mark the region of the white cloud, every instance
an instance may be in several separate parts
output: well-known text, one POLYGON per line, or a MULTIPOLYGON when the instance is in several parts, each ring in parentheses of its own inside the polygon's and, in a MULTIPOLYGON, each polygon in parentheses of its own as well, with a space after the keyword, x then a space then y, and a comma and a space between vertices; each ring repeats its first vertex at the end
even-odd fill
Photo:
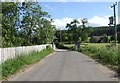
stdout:
MULTIPOLYGON (((90 19, 88 19, 88 24, 86 25, 95 27, 100 26, 108 26, 109 22, 109 19, 110 15, 102 17, 98 16, 95 16, 90 19)), ((54 19, 53 21, 55 22, 51 24, 56 25, 57 29, 66 29, 66 24, 69 23, 75 19, 71 18, 65 17, 67 18, 58 19, 54 19)), ((80 26, 82 24, 81 21, 82 18, 80 18, 76 19, 80 22, 80 26)), ((118 25, 118 17, 116 17, 116 21, 118 25)))
POLYGON ((66 28, 66 24, 71 22, 72 21, 74 20, 72 18, 65 17, 65 18, 52 20, 55 22, 52 24, 56 25, 57 29, 65 29, 66 28))
POLYGON ((88 18, 89 25, 94 26, 108 26, 109 22, 109 16, 102 17, 98 16, 94 16, 93 18, 89 19, 88 18))

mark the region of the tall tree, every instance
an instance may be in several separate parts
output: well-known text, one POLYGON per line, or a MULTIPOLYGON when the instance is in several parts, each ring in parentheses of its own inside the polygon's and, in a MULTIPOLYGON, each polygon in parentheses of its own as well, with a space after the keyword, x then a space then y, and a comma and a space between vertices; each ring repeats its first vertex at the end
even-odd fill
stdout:
POLYGON ((4 47, 15 46, 31 45, 35 44, 41 44, 45 43, 52 42, 54 33, 55 33, 55 26, 51 24, 52 22, 53 21, 48 19, 50 19, 50 14, 49 16, 48 12, 42 11, 42 8, 41 8, 39 3, 35 2, 27 2, 19 3, 7 2, 3 2, 2 5, 2 30, 3 34, 2 36, 4 40, 3 44, 4 47), (47 35, 46 33, 47 31, 47 35))
POLYGON ((73 39, 76 43, 77 42, 79 38, 78 30, 79 26, 78 28, 79 21, 75 19, 76 20, 73 20, 69 25, 69 22, 66 26, 67 29, 68 27, 69 32, 72 33, 73 37, 73 39))
POLYGON ((81 41, 82 40, 83 41, 87 41, 89 36, 92 31, 92 28, 90 27, 86 27, 85 24, 86 23, 88 22, 87 19, 83 19, 81 20, 83 24, 83 27, 77 25, 80 23, 76 20, 72 21, 71 23, 66 25, 66 29, 67 27, 70 34, 71 33, 73 37, 73 41, 76 42, 80 40, 81 41))
POLYGON ((15 25, 16 27, 16 23, 15 22, 17 18, 17 11, 18 13, 17 4, 19 3, 7 2, 2 2, 2 35, 4 39, 3 44, 3 46, 8 46, 6 47, 13 46, 14 46, 15 41, 16 41, 15 37, 17 33, 16 30, 15 25))

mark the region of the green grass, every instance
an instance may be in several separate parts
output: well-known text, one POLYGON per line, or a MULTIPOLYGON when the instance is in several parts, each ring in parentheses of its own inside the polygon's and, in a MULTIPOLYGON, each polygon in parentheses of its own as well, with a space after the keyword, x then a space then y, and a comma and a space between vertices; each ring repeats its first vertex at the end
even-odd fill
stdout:
POLYGON ((106 45, 110 45, 110 43, 81 43, 84 44, 87 46, 94 46, 98 48, 105 47, 106 45))
POLYGON ((65 47, 69 47, 69 48, 74 46, 74 44, 64 44, 65 47))
POLYGON ((48 48, 43 50, 40 52, 32 52, 32 53, 28 55, 24 55, 16 57, 15 59, 11 59, 6 61, 2 64, 2 79, 5 79, 9 76, 16 73, 16 72, 20 70, 26 66, 37 62, 39 61, 46 56, 53 52, 53 51, 49 46, 48 48))
POLYGON ((119 49, 120 50, 119 48, 118 50, 118 47, 119 46, 115 46, 108 43, 98 43, 100 44, 94 43, 88 43, 86 46, 82 47, 81 46, 80 52, 81 52, 89 56, 102 63, 103 64, 107 65, 109 67, 115 70, 118 70, 118 65, 119 63, 118 58, 119 60, 119 55, 118 51, 119 49))

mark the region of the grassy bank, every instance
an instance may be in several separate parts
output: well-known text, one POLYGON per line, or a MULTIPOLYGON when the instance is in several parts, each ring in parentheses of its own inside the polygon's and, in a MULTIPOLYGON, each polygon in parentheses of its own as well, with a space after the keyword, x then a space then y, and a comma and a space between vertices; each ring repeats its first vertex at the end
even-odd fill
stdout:
POLYGON ((53 52, 53 51, 49 46, 48 48, 43 50, 40 52, 32 52, 31 54, 27 55, 19 56, 14 59, 9 60, 5 61, 2 65, 2 79, 4 79, 13 74, 14 74, 21 69, 28 65, 35 63, 39 61, 46 56, 53 52))
POLYGON ((118 70, 119 60, 119 56, 120 56, 118 52, 119 48, 118 50, 118 46, 116 46, 108 44, 104 44, 100 43, 102 44, 88 44, 82 47, 81 47, 79 51, 93 58, 97 61, 115 70, 118 70))

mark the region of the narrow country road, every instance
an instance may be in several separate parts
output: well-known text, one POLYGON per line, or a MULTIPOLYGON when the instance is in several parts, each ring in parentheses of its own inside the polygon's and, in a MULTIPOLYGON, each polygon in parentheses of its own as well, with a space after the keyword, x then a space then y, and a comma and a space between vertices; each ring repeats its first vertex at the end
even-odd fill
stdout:
POLYGON ((49 56, 48 56, 41 61, 29 68, 25 71, 21 73, 10 79, 10 80, 15 81, 113 81, 118 79, 114 77, 114 72, 111 71, 107 68, 94 61, 94 60, 78 52, 72 51, 62 51, 58 50, 58 51, 54 53, 49 56))

